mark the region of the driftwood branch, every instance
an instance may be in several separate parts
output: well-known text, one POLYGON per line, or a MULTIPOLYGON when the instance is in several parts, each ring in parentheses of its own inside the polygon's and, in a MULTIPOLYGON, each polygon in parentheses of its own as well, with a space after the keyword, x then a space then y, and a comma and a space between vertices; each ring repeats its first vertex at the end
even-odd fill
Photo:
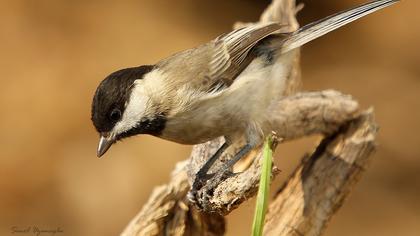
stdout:
POLYGON ((339 209, 343 202, 349 194, 352 188, 357 182, 369 163, 369 157, 375 149, 375 140, 377 128, 373 118, 373 114, 372 110, 368 110, 344 126, 335 134, 324 139, 319 145, 312 155, 303 158, 302 162, 297 168, 269 206, 269 211, 266 220, 264 235, 320 235, 328 222, 335 212, 339 209))
MULTIPOLYGON (((285 97, 278 105, 282 108, 273 110, 279 119, 277 136, 286 141, 316 133, 326 135, 313 154, 305 157, 276 196, 269 207, 264 235, 320 235, 326 224, 345 199, 367 165, 369 156, 375 148, 376 127, 372 111, 359 112, 357 102, 350 97, 335 91, 308 92, 296 93, 300 81, 299 52, 295 52, 295 62, 289 75, 284 93, 285 97)), ((227 214, 249 198, 254 196, 257 192, 261 166, 261 151, 258 147, 242 162, 235 166, 236 174, 213 179, 195 192, 192 196, 187 197, 198 170, 220 145, 223 139, 222 138, 207 143, 195 146, 189 159, 177 165, 168 184, 155 188, 148 201, 123 232, 123 236, 148 235, 222 235, 226 229, 223 215, 227 214)), ((300 7, 295 7, 295 0, 274 0, 262 15, 260 21, 278 21, 288 26, 291 31, 299 28, 295 16, 300 7)), ((214 167, 217 168, 234 153, 240 144, 240 140, 235 146, 234 144, 214 167)), ((278 168, 273 166, 273 179, 278 173, 278 168)), ((244 24, 239 22, 235 27, 244 24)))
POLYGON ((138 215, 134 217, 121 235, 126 236, 149 235, 222 235, 225 230, 225 225, 224 218, 219 215, 200 212, 189 206, 186 196, 190 188, 188 181, 186 172, 187 162, 186 161, 178 163, 172 174, 170 182, 166 185, 155 188, 148 201, 144 206, 138 215))

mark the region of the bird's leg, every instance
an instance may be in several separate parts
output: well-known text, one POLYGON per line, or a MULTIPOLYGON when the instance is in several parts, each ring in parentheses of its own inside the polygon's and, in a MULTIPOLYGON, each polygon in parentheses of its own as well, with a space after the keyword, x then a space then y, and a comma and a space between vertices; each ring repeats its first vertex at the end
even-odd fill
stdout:
POLYGON ((207 208, 203 201, 203 200, 208 199, 214 190, 222 181, 226 179, 227 175, 232 172, 229 171, 232 166, 238 161, 249 153, 255 146, 248 143, 241 148, 231 159, 215 172, 213 176, 209 179, 206 174, 208 170, 217 158, 216 153, 219 157, 221 154, 229 145, 224 146, 225 144, 210 158, 200 170, 197 174, 191 190, 188 195, 189 200, 194 203, 201 209, 205 210, 207 208), (205 184, 204 185, 204 181, 207 181, 205 184), (208 181, 207 180, 212 180, 208 181))
POLYGON ((217 174, 223 175, 228 172, 231 167, 242 158, 248 154, 254 147, 254 146, 248 143, 247 143, 238 151, 232 159, 231 159, 219 169, 216 173, 217 174))
POLYGON ((206 162, 200 169, 197 173, 195 179, 193 186, 193 188, 195 188, 200 187, 196 185, 201 185, 201 183, 208 179, 208 172, 215 162, 230 145, 230 143, 226 141, 211 157, 211 158, 206 161, 206 162))

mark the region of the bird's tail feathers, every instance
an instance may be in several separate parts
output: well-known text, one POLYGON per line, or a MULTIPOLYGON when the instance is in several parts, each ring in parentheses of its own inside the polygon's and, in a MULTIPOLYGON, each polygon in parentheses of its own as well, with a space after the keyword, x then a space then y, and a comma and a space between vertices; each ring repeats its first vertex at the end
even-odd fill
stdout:
POLYGON ((341 27, 349 23, 365 16, 376 11, 391 5, 399 1, 400 0, 378 0, 341 12, 304 26, 295 32, 291 34, 282 41, 281 49, 281 53, 285 53, 301 46, 332 31, 341 27))

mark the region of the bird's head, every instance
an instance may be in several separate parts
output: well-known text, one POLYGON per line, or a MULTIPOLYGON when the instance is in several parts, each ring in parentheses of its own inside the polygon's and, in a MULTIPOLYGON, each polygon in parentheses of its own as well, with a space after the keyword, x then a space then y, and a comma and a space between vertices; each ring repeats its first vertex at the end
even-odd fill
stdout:
POLYGON ((165 123, 164 115, 157 112, 151 98, 148 94, 151 94, 144 85, 144 81, 147 74, 153 70, 153 66, 142 66, 124 69, 115 72, 106 77, 99 85, 95 93, 92 104, 92 111, 91 118, 96 129, 100 135, 100 138, 97 153, 98 157, 102 156, 111 146, 115 142, 124 138, 139 134, 156 134, 163 130, 165 123))

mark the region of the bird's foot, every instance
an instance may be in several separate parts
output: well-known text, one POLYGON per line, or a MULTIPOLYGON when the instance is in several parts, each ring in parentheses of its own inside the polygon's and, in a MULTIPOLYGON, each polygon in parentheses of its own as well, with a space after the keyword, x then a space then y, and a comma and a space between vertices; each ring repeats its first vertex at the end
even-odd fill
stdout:
POLYGON ((213 207, 211 205, 210 199, 212 199, 214 192, 219 185, 228 178, 234 175, 228 168, 221 168, 220 170, 213 174, 199 175, 197 174, 191 189, 188 195, 188 199, 200 210, 207 212, 212 212, 213 207))

